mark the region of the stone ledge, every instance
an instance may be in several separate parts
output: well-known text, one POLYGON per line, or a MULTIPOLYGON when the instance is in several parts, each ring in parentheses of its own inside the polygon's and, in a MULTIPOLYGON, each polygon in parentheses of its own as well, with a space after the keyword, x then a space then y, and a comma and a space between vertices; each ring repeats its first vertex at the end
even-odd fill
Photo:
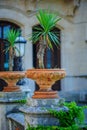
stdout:
POLYGON ((58 96, 65 99, 65 101, 74 101, 78 102, 87 103, 87 91, 71 91, 63 92, 65 91, 61 91, 57 93, 60 95, 58 96))
POLYGON ((11 120, 18 123, 19 124, 24 127, 24 115, 21 113, 11 113, 7 115, 7 119, 11 120))
POLYGON ((25 99, 27 96, 27 92, 0 92, 0 103, 12 103, 10 102, 14 103, 13 102, 15 103, 15 101, 25 99))
POLYGON ((58 106, 60 102, 60 101, 64 102, 64 99, 62 98, 57 98, 49 99, 51 98, 47 99, 49 98, 45 99, 38 99, 28 98, 27 101, 27 105, 29 106, 33 106, 31 107, 36 106, 34 107, 38 106, 42 107, 46 106, 47 107, 51 107, 51 105, 54 106, 52 105, 58 106))

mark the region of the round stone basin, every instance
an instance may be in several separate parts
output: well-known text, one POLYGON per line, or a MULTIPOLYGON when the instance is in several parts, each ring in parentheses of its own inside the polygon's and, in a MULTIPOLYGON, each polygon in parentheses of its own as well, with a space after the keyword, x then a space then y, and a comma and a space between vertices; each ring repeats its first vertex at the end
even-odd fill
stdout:
POLYGON ((52 85, 58 80, 60 80, 66 76, 66 74, 65 70, 61 69, 30 69, 26 71, 26 75, 27 77, 32 79, 36 81, 36 82, 39 86, 40 87, 39 91, 35 91, 33 98, 54 98, 58 97, 57 91, 53 91, 51 88, 52 85))
POLYGON ((25 77, 25 71, 1 71, 0 74, 0 79, 2 79, 9 85, 3 88, 5 89, 2 91, 7 92, 20 91, 20 88, 17 86, 16 85, 17 81, 20 79, 25 77))

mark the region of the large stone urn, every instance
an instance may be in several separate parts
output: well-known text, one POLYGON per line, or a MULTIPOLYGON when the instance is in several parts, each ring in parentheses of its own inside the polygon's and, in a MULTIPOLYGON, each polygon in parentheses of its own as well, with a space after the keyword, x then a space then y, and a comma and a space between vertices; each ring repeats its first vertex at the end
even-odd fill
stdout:
POLYGON ((66 73, 65 70, 61 69, 30 69, 26 71, 26 75, 27 77, 32 79, 36 81, 36 82, 39 86, 40 90, 39 88, 39 91, 35 91, 35 92, 33 96, 33 98, 57 98, 58 96, 58 95, 57 91, 53 91, 51 88, 51 87, 55 82, 56 81, 61 79, 65 77, 66 73))
POLYGON ((1 70, 0 75, 0 79, 3 79, 8 85, 9 86, 5 86, 3 90, 5 92, 9 92, 20 91, 20 87, 16 85, 17 81, 20 79, 25 77, 25 72, 21 71, 4 71, 2 72, 1 70))

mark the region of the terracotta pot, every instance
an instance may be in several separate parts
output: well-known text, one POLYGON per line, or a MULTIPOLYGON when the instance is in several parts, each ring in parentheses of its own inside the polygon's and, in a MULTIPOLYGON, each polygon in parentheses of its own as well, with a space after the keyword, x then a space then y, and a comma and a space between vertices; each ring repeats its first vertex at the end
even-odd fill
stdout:
POLYGON ((33 98, 54 98, 58 97, 57 91, 55 91, 51 90, 51 86, 55 83, 55 81, 59 80, 65 77, 66 73, 65 74, 65 70, 61 69, 30 69, 26 71, 26 75, 27 77, 32 79, 36 81, 36 82, 39 86, 40 87, 39 91, 35 91, 33 98))
POLYGON ((17 86, 16 85, 17 81, 20 79, 25 77, 25 72, 21 71, 3 71, 5 72, 0 72, 0 79, 3 79, 6 83, 7 81, 8 86, 4 87, 4 90, 2 91, 7 92, 20 91, 20 88, 17 86))

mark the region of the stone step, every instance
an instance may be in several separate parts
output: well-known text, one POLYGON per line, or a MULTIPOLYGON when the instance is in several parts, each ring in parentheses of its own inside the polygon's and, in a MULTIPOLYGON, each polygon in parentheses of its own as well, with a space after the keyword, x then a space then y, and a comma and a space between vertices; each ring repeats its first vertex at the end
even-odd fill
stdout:
POLYGON ((9 130, 17 129, 20 130, 24 130, 25 123, 24 120, 24 115, 21 113, 11 113, 7 115, 7 118, 9 122, 9 127, 10 125, 9 130))

